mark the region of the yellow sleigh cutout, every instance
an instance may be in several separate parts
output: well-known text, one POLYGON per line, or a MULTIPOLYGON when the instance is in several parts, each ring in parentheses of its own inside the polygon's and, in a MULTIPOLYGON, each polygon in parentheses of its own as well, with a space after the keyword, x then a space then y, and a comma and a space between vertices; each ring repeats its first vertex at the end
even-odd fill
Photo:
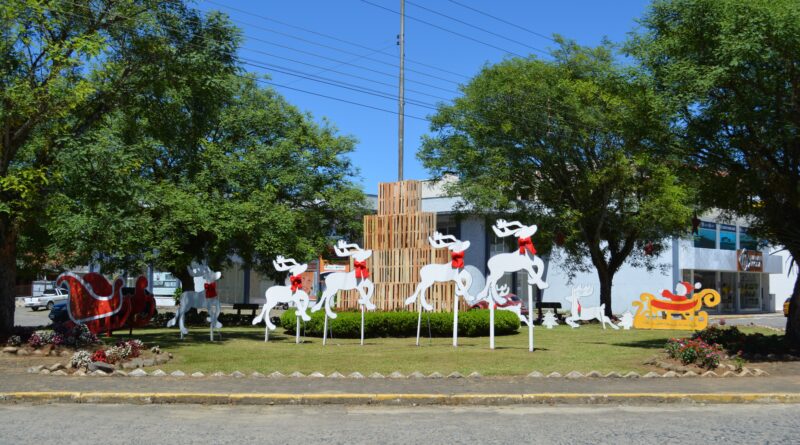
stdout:
POLYGON ((708 326, 708 313, 700 310, 704 305, 709 308, 718 305, 721 300, 720 294, 714 289, 704 289, 695 293, 692 298, 684 301, 670 301, 656 298, 653 294, 647 293, 641 294, 640 301, 633 302, 633 306, 638 307, 633 322, 633 326, 638 329, 675 329, 702 330, 708 326))

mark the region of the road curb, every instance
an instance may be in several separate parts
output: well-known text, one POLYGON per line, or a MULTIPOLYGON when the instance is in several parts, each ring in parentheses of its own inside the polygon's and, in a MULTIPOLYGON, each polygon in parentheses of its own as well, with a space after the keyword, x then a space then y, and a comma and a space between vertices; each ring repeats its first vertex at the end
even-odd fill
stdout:
POLYGON ((511 405, 544 405, 567 404, 593 405, 616 404, 750 404, 800 404, 800 393, 608 393, 543 393, 521 394, 429 394, 349 393, 332 394, 322 393, 297 394, 283 393, 171 393, 79 392, 0 392, 0 403, 81 403, 104 404, 191 404, 214 405, 392 405, 400 406, 441 405, 457 406, 472 405, 506 406, 511 405))

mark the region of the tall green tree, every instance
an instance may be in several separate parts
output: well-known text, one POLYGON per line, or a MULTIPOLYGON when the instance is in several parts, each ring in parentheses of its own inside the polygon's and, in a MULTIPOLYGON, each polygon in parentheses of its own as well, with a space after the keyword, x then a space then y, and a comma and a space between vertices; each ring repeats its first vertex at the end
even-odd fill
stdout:
MULTIPOLYGON (((674 100, 680 113, 676 119, 683 127, 687 157, 694 160, 699 177, 704 178, 703 197, 707 203, 752 220, 754 231, 768 242, 785 247, 795 260, 800 259, 800 116, 800 3, 793 0, 671 0, 654 2, 642 21, 643 30, 630 41, 629 50, 657 78, 658 88, 674 100)), ((786 333, 800 347, 800 278, 794 285, 786 333)))
POLYGON ((67 139, 81 136, 154 79, 169 75, 177 54, 193 51, 185 44, 194 39, 207 41, 204 49, 215 52, 217 62, 198 74, 212 76, 220 71, 234 72, 233 55, 237 38, 234 27, 220 20, 207 21, 179 1, 129 0, 101 0, 89 2, 66 2, 42 0, 8 0, 0 4, 0 155, 0 331, 7 332, 13 325, 16 272, 19 258, 29 256, 31 251, 18 255, 20 239, 28 241, 26 248, 42 245, 40 233, 35 237, 25 237, 25 232, 38 228, 45 213, 41 210, 54 181, 50 168, 67 139))
POLYGON ((441 106, 432 120, 433 136, 425 138, 419 157, 434 174, 455 173, 459 180, 452 185, 451 192, 461 196, 466 204, 487 212, 512 212, 524 220, 541 225, 540 233, 557 234, 569 271, 596 271, 601 285, 600 298, 610 316, 613 279, 624 263, 656 268, 654 257, 664 248, 663 239, 684 232, 690 219, 691 195, 675 172, 680 163, 674 156, 674 142, 669 124, 670 110, 653 89, 650 79, 637 70, 616 64, 614 51, 609 43, 593 49, 562 40, 560 49, 553 53, 554 60, 513 59, 485 68, 463 88, 463 95, 451 105, 441 106))
POLYGON ((274 255, 281 254, 307 260, 325 249, 332 234, 347 235, 357 232, 363 211, 363 193, 351 182, 355 171, 346 154, 353 150, 354 139, 337 135, 333 126, 316 124, 311 117, 298 111, 273 90, 260 87, 256 78, 232 75, 223 82, 231 93, 201 130, 183 119, 194 114, 194 105, 207 105, 195 97, 204 91, 173 91, 169 97, 182 97, 181 105, 164 110, 160 101, 144 101, 138 109, 117 113, 83 139, 73 141, 65 151, 60 166, 61 191, 51 196, 48 232, 53 236, 53 250, 68 256, 68 261, 79 264, 93 259, 110 268, 137 269, 148 263, 190 281, 185 268, 193 261, 206 260, 216 268, 230 262, 234 254, 246 264, 269 273, 274 255))

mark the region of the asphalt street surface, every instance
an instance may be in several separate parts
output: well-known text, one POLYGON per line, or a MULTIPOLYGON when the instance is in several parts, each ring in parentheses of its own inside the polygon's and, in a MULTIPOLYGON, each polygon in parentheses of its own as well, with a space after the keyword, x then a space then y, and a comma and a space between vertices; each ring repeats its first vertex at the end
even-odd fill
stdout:
POLYGON ((303 407, 287 406, 273 407, 177 405, 176 406, 86 405, 0 405, 0 442, 10 444, 89 443, 122 444, 138 443, 259 444, 468 444, 548 443, 561 444, 654 444, 719 443, 729 444, 798 443, 800 439, 799 405, 748 405, 585 407, 564 406, 546 407, 355 407, 337 406, 303 407))

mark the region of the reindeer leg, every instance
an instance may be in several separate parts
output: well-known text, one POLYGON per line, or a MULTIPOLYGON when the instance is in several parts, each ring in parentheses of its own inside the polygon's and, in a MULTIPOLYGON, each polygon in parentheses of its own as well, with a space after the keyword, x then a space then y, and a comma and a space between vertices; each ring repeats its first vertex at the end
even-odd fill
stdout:
POLYGON ((367 310, 373 310, 376 308, 375 304, 371 302, 371 297, 374 290, 374 286, 372 282, 367 279, 363 279, 357 287, 357 289, 361 297, 359 303, 366 307, 367 310))

